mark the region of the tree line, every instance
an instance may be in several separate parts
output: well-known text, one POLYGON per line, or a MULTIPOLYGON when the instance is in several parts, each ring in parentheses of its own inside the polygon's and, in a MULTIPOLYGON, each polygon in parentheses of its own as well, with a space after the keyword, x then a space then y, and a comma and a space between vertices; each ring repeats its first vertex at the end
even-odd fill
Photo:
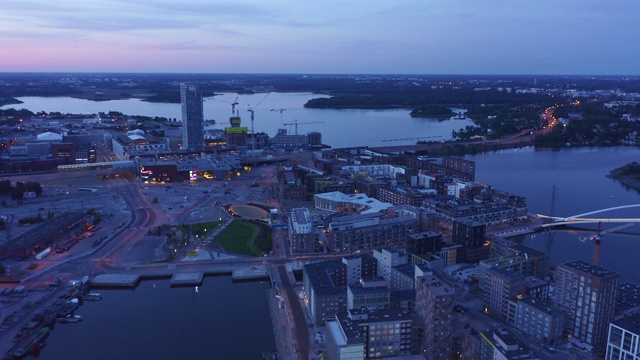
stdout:
POLYGON ((23 199, 26 192, 33 192, 36 196, 40 196, 43 190, 41 184, 37 182, 16 182, 14 187, 10 180, 0 180, 0 195, 8 195, 14 200, 18 200, 23 199))

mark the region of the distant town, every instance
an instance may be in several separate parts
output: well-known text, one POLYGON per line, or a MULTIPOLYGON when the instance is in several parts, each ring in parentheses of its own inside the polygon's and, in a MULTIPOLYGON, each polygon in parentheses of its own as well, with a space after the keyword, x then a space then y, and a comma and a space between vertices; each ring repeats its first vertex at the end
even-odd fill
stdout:
MULTIPOLYGON (((167 277, 175 285, 199 285, 207 274, 229 274, 236 280, 269 279, 271 286, 268 299, 278 353, 265 354, 265 359, 358 359, 381 358, 416 359, 636 359, 639 352, 640 286, 620 280, 618 272, 599 265, 599 234, 593 234, 594 258, 551 265, 549 254, 522 244, 518 236, 578 225, 582 216, 566 218, 530 214, 526 197, 476 181, 476 164, 457 155, 527 146, 552 147, 638 146, 640 126, 640 81, 625 77, 354 76, 304 75, 0 74, 0 159, 0 297, 3 307, 0 329, 0 347, 10 359, 37 355, 55 324, 84 321, 75 311, 85 301, 100 301, 99 287, 133 287, 146 278, 167 277), (254 131, 253 107, 241 118, 237 101, 229 102, 228 126, 216 127, 203 116, 203 98, 222 92, 262 93, 298 91, 332 95, 308 101, 306 107, 321 109, 411 109, 411 117, 448 118, 465 115, 475 124, 454 132, 450 140, 422 141, 406 146, 333 148, 317 130, 298 134, 298 120, 273 135, 254 131), (20 109, 20 96, 69 96, 98 101, 137 98, 147 101, 181 103, 181 119, 109 112, 78 114, 20 109)), ((612 172, 610 176, 638 189, 636 162, 612 172)), ((608 231, 625 230, 626 224, 608 231)))

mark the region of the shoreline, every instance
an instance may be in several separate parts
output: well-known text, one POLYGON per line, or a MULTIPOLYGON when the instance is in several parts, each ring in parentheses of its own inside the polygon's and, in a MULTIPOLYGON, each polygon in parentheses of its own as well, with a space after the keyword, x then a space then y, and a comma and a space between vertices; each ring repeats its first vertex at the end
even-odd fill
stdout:
POLYGON ((606 177, 619 182, 627 187, 640 192, 640 174, 632 175, 623 175, 623 173, 634 163, 630 163, 617 168, 610 171, 609 174, 605 175, 606 177))

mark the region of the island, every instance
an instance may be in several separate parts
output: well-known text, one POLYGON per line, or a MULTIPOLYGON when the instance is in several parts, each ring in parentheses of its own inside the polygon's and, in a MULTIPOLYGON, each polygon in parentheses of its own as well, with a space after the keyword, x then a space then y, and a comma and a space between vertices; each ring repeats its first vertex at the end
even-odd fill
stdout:
POLYGON ((632 162, 621 167, 614 169, 606 176, 612 179, 616 180, 625 185, 636 190, 636 191, 640 191, 640 164, 637 162, 632 162))

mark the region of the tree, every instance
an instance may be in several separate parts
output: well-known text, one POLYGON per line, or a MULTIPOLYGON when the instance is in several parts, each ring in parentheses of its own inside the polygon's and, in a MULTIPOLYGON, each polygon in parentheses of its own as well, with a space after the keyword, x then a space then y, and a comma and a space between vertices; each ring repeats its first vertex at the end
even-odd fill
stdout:
POLYGON ((17 188, 12 188, 11 191, 10 195, 13 200, 18 200, 23 199, 24 192, 25 191, 21 188, 15 187, 17 188))
POLYGON ((0 183, 0 194, 9 194, 12 188, 10 180, 1 180, 0 183))
POLYGON ((26 182, 24 185, 25 192, 26 191, 34 192, 37 195, 35 196, 39 196, 41 195, 43 190, 41 184, 37 182, 26 182))

